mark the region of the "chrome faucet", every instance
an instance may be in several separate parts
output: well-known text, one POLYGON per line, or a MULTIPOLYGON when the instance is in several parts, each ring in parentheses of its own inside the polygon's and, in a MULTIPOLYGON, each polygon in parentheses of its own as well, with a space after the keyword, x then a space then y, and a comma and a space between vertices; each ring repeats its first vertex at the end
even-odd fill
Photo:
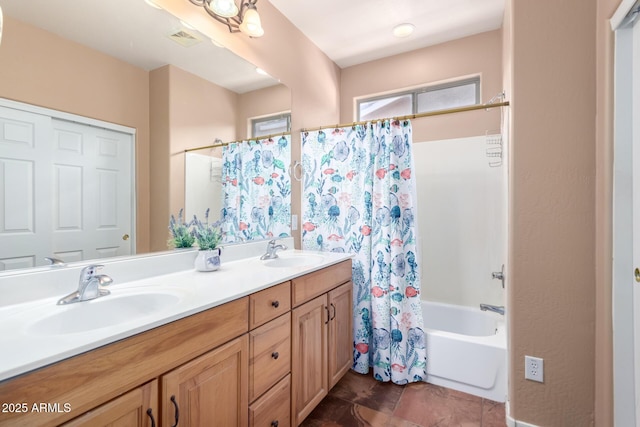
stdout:
POLYGON ((268 242, 267 246, 266 253, 261 256, 260 259, 262 260, 273 259, 278 258, 277 251, 278 250, 286 250, 287 248, 285 245, 281 244, 276 245, 276 240, 274 239, 268 242))
POLYGON ((483 311, 490 311, 503 315, 505 314, 505 310, 504 306, 497 306, 486 304, 481 303, 479 308, 483 311))
POLYGON ((114 282, 108 275, 100 274, 101 275, 95 274, 104 266, 92 264, 82 269, 79 280, 78 290, 64 297, 58 301, 57 305, 64 305, 93 299, 110 294, 110 291, 104 288, 114 282))
POLYGON ((44 260, 48 262, 50 266, 55 267, 62 267, 66 266, 66 263, 60 259, 53 257, 44 257, 44 260))

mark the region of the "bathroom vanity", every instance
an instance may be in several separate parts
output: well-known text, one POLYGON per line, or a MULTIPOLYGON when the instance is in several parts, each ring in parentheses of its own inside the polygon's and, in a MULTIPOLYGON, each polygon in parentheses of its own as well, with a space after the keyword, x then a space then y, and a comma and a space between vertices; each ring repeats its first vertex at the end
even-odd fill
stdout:
MULTIPOLYGON (((302 251, 287 251, 278 262, 240 260, 224 264, 224 268, 214 273, 180 272, 154 278, 150 284, 133 282, 112 290, 112 296, 137 288, 145 290, 152 301, 167 282, 182 288, 178 312, 167 310, 148 316, 144 326, 125 323, 119 330, 107 327, 91 345, 82 341, 92 332, 81 330, 69 334, 53 329, 53 335, 77 353, 67 357, 67 352, 58 352, 60 360, 50 363, 52 355, 40 357, 45 365, 34 368, 33 361, 12 368, 11 376, 0 382, 0 426, 35 425, 96 426, 100 425, 181 426, 265 426, 280 427, 300 424, 352 365, 352 305, 351 260, 346 254, 308 254, 302 251), (310 267, 309 256, 318 257, 310 267)), ((49 325, 58 322, 57 318, 49 318, 49 325)), ((47 335, 40 344, 46 346, 47 335)))

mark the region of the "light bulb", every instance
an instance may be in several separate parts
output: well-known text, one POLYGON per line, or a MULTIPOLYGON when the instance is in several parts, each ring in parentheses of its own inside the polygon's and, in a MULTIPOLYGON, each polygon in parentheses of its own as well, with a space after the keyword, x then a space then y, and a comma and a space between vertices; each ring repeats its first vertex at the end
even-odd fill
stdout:
POLYGON ((255 8, 251 8, 246 10, 244 14, 243 20, 239 28, 243 32, 248 35, 252 37, 260 37, 265 34, 261 24, 260 16, 255 8))
POLYGON ((212 0, 210 4, 212 11, 216 14, 222 17, 228 18, 233 17, 237 15, 239 11, 236 5, 234 0, 212 0))

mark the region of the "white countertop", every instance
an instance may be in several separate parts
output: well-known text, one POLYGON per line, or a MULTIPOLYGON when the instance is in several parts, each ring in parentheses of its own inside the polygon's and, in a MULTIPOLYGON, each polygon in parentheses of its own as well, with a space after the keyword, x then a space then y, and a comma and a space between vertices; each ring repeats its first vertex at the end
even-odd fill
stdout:
MULTIPOLYGON (((213 272, 198 272, 192 269, 109 285, 111 294, 97 299, 63 306, 55 305, 64 294, 41 298, 0 307, 0 381, 131 336, 188 316, 237 299, 304 274, 324 268, 350 258, 352 254, 287 250, 282 257, 306 254, 322 255, 322 261, 312 267, 267 267, 256 257, 222 263, 221 269, 213 272), (72 332, 65 331, 61 333, 49 331, 51 325, 47 323, 47 318, 65 311, 82 310, 100 316, 99 304, 109 299, 115 300, 134 294, 140 294, 138 301, 144 301, 144 295, 159 293, 168 295, 172 302, 162 309, 127 320, 125 309, 109 315, 117 319, 114 324, 86 331, 72 332)), ((67 293, 74 290, 72 284, 67 293)), ((118 308, 115 303, 109 308, 118 308)), ((108 274, 106 267, 103 273, 108 274)))

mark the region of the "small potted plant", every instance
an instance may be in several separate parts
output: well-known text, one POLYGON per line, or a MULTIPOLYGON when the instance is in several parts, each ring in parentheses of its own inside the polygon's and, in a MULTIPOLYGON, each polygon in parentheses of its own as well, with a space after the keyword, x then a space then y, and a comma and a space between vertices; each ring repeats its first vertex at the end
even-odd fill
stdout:
POLYGON ((183 209, 180 209, 177 220, 172 213, 170 219, 169 228, 172 238, 168 240, 168 245, 177 248, 188 248, 192 247, 195 241, 195 237, 191 231, 191 227, 192 223, 185 223, 183 219, 183 209))
POLYGON ((220 261, 221 249, 220 244, 222 239, 221 222, 217 221, 213 223, 209 224, 209 216, 210 208, 205 211, 205 218, 204 222, 200 221, 195 215, 192 222, 193 226, 192 233, 196 240, 200 249, 195 261, 195 268, 199 271, 212 271, 217 270, 220 266, 220 261))

